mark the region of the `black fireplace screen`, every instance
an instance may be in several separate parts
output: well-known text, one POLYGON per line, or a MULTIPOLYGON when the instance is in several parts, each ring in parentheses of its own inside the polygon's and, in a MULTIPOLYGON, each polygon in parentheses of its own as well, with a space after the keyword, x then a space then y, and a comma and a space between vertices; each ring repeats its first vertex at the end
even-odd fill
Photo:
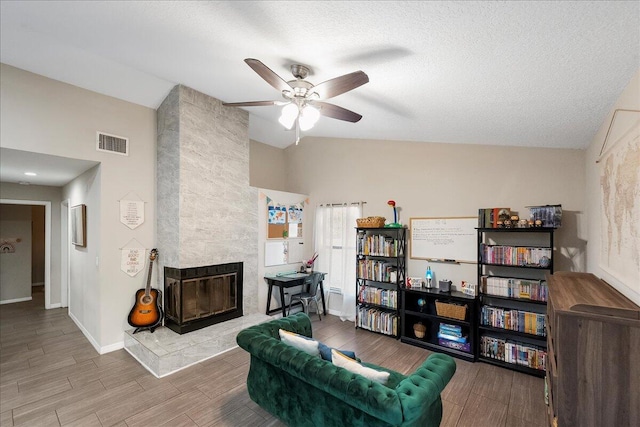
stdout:
POLYGON ((165 323, 167 327, 181 334, 234 318, 242 316, 242 262, 210 266, 181 269, 165 267, 165 323))

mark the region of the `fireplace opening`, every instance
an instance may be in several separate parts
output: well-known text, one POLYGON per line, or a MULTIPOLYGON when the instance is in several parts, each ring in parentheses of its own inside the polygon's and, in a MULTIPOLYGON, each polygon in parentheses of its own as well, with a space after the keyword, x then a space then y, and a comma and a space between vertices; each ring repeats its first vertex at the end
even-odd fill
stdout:
POLYGON ((242 280, 243 262, 180 269, 164 267, 165 281, 164 285, 165 295, 165 326, 180 334, 189 332, 238 317, 243 316, 242 301, 242 280))

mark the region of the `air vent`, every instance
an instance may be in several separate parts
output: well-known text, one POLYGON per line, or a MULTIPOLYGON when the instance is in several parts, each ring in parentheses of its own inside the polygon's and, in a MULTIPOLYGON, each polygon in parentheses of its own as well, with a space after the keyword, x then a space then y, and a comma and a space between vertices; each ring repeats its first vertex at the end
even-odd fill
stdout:
POLYGON ((106 152, 128 156, 129 152, 129 148, 128 139, 120 136, 113 135, 98 131, 97 134, 97 145, 96 147, 97 151, 101 151, 106 152))

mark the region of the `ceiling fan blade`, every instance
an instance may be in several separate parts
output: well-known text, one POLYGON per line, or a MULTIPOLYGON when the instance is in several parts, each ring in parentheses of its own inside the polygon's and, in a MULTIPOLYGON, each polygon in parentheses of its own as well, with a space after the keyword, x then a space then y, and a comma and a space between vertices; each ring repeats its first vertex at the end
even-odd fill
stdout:
POLYGON ((340 120, 348 121, 354 123, 359 121, 362 117, 362 115, 336 105, 324 102, 315 101, 310 104, 315 106, 320 107, 320 114, 329 117, 340 120))
POLYGON ((290 85, 264 64, 260 61, 252 58, 248 58, 244 60, 250 67, 268 83, 275 88, 281 92, 284 91, 289 91, 292 89, 290 85))
POLYGON ((223 102, 222 105, 227 106, 233 106, 237 107, 246 106, 264 106, 283 105, 287 103, 288 102, 274 101, 252 101, 248 102, 243 102, 229 103, 223 102))
POLYGON ((315 92, 319 95, 320 99, 328 99, 349 91, 354 89, 370 81, 368 77, 363 71, 357 71, 355 72, 331 79, 321 83, 313 87, 310 92, 315 92))

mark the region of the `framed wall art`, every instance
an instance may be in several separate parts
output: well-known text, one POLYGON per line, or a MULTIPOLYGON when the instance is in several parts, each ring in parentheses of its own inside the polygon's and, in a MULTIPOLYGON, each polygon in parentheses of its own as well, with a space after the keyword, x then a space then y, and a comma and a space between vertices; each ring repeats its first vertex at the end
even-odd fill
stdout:
POLYGON ((82 204, 80 205, 76 205, 71 208, 71 241, 73 245, 81 247, 86 247, 86 205, 82 204))

